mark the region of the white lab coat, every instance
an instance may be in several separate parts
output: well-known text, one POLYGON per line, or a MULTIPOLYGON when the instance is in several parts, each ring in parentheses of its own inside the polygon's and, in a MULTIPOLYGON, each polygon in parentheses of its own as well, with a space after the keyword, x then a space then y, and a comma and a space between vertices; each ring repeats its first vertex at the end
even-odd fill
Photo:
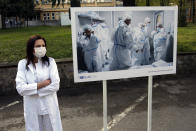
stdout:
POLYGON ((53 58, 49 58, 50 64, 49 66, 43 65, 42 66, 41 60, 38 60, 38 63, 41 63, 40 68, 36 68, 37 72, 37 81, 39 82, 44 80, 49 79, 51 80, 51 84, 41 89, 37 90, 37 85, 35 73, 35 68, 34 68, 32 63, 31 62, 28 66, 29 70, 26 70, 26 66, 27 60, 25 59, 19 61, 18 66, 18 70, 16 78, 16 88, 18 92, 22 97, 23 95, 24 107, 24 111, 25 125, 26 131, 39 131, 38 115, 39 103, 38 101, 41 96, 48 111, 49 117, 52 125, 53 131, 63 131, 62 127, 59 108, 58 103, 56 92, 59 90, 59 84, 60 80, 56 64, 54 59, 53 58))

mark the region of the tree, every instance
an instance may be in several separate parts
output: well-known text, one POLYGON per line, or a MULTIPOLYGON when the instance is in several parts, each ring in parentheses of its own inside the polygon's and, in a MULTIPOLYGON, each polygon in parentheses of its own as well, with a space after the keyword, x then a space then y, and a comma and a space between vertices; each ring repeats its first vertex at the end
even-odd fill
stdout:
POLYGON ((22 0, 23 2, 23 7, 24 5, 23 10, 20 11, 24 11, 23 12, 21 16, 26 19, 27 23, 27 28, 28 26, 28 22, 30 17, 31 19, 34 15, 35 14, 34 9, 35 5, 34 4, 34 0, 22 0))
POLYGON ((160 6, 168 6, 169 4, 169 0, 160 0, 160 6))
POLYGON ((6 0, 0 0, 0 11, 2 23, 2 28, 5 29, 6 28, 5 23, 5 18, 7 14, 8 8, 7 4, 8 6, 8 1, 6 0))
POLYGON ((33 16, 34 12, 34 0, 16 0, 18 1, 14 0, 0 0, 0 13, 2 16, 2 28, 4 29, 6 28, 5 21, 5 17, 16 17, 16 21, 17 20, 18 16, 20 18, 24 18, 28 21, 29 18, 33 16))
POLYGON ((191 8, 192 12, 192 23, 195 23, 195 2, 196 4, 195 0, 191 0, 192 10, 191 8))
POLYGON ((179 11, 178 15, 179 13, 178 19, 179 17, 178 21, 178 25, 181 27, 183 27, 187 25, 186 20, 186 13, 185 4, 185 0, 180 0, 178 2, 179 8, 178 9, 179 11))

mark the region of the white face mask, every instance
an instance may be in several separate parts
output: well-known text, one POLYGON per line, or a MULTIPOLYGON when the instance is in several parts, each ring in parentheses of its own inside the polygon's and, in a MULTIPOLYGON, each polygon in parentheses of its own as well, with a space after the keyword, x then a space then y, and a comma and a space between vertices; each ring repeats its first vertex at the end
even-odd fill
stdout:
POLYGON ((35 47, 34 49, 35 53, 34 51, 34 56, 38 57, 36 58, 41 58, 45 56, 46 52, 46 48, 44 47, 35 47))
POLYGON ((159 27, 157 27, 157 31, 160 32, 161 28, 159 27))

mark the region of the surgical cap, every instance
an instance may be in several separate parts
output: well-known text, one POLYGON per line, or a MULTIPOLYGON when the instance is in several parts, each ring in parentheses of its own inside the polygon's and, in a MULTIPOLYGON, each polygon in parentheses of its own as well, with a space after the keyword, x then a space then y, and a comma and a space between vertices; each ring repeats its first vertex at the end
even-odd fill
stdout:
POLYGON ((163 27, 164 26, 160 23, 157 23, 157 27, 161 27, 159 26, 163 27))
POLYGON ((91 25, 86 25, 83 27, 83 31, 89 30, 87 31, 92 31, 92 29, 91 25))
POLYGON ((150 21, 152 20, 148 17, 146 17, 144 21, 146 23, 152 22, 150 21))
POLYGON ((122 19, 123 21, 127 20, 131 20, 131 16, 127 14, 125 15, 124 15, 122 19))

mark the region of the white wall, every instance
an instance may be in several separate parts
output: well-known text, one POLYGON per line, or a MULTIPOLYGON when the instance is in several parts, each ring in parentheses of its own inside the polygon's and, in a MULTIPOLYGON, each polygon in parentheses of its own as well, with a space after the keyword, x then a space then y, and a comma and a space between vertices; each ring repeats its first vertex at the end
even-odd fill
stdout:
POLYGON ((121 18, 126 14, 130 15, 131 17, 132 15, 131 26, 136 27, 138 26, 138 23, 144 23, 144 19, 147 17, 148 17, 152 20, 152 24, 150 26, 150 30, 153 30, 153 24, 154 26, 153 18, 154 20, 153 12, 151 11, 135 11, 131 12, 120 12, 114 13, 114 25, 115 27, 118 26, 118 20, 121 16, 121 18))
POLYGON ((152 23, 150 25, 150 31, 154 30, 154 12, 152 11, 147 11, 143 12, 145 11, 129 12, 119 11, 117 12, 99 12, 99 14, 100 16, 105 18, 105 22, 108 26, 111 31, 114 31, 118 26, 118 22, 120 17, 121 18, 126 14, 128 14, 132 16, 131 25, 131 26, 136 27, 138 26, 138 23, 144 23, 144 19, 148 16, 152 21, 152 23))
POLYGON ((174 11, 164 11, 164 27, 167 32, 172 28, 173 28, 174 24, 174 11))
POLYGON ((69 18, 69 13, 67 12, 60 12, 60 13, 61 26, 70 25, 71 25, 71 22, 69 18))
POLYGON ((113 19, 112 12, 101 11, 100 13, 99 11, 99 15, 105 19, 105 23, 108 27, 110 29, 114 28, 113 27, 113 21, 112 23, 113 19))
POLYGON ((75 14, 75 18, 76 26, 75 24, 76 28, 76 32, 80 32, 83 26, 87 24, 91 24, 91 19, 83 18, 82 17, 78 18, 78 15, 81 13, 77 13, 75 14))
MULTIPOLYGON (((99 12, 95 12, 98 13, 100 17, 104 18, 105 20, 106 25, 108 26, 111 32, 113 32, 118 26, 118 22, 120 17, 121 18, 126 14, 128 14, 132 16, 131 25, 133 27, 137 27, 138 25, 138 23, 144 23, 144 19, 147 17, 149 17, 151 20, 152 21, 150 25, 149 31, 151 31, 155 30, 155 25, 156 27, 155 20, 155 14, 158 12, 154 11, 137 11, 129 12, 123 11, 113 12, 105 11, 101 11, 99 12)), ((174 11, 164 11, 163 14, 163 21, 164 27, 166 30, 167 31, 170 26, 173 26, 174 20, 174 11)), ((79 22, 77 15, 76 17, 76 23, 77 21, 76 27, 77 31, 79 31, 78 29, 82 26, 86 24, 91 24, 91 19, 84 18, 80 18, 80 20, 79 22)))

